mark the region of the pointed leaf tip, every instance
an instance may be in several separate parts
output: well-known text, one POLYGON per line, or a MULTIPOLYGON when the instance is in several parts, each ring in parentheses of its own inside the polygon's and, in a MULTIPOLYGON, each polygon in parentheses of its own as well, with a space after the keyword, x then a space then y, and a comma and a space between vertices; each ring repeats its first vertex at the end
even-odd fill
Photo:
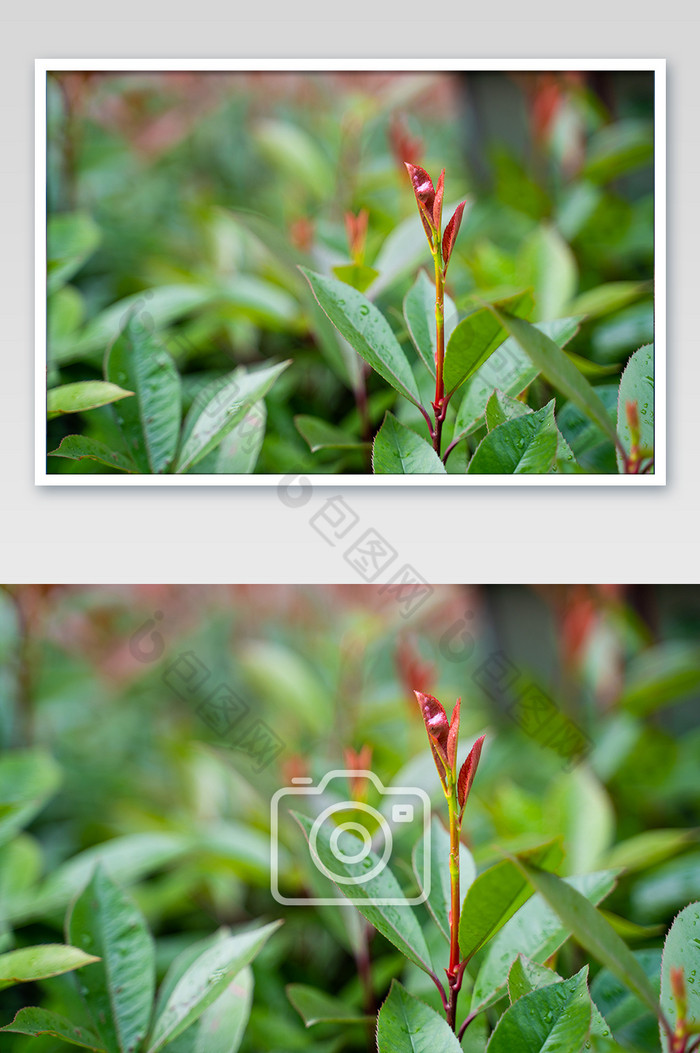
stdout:
POLYGON ((466 200, 458 205, 445 230, 443 237, 442 249, 443 261, 443 267, 446 270, 462 220, 464 209, 466 205, 466 200))
POLYGON ((447 753, 448 763, 451 769, 454 770, 459 732, 461 699, 457 699, 452 715, 447 742, 447 753))
POLYGON ((426 205, 432 213, 432 210, 435 198, 435 189, 431 179, 427 172, 423 168, 404 162, 410 177, 415 195, 419 203, 426 205))
POLYGON ((458 799, 462 812, 463 812, 476 772, 479 762, 484 741, 486 736, 482 735, 474 744, 460 771, 458 781, 458 799))
POLYGON ((441 229, 442 217, 442 209, 444 190, 444 185, 445 169, 442 169, 439 179, 432 208, 433 220, 438 233, 441 229))

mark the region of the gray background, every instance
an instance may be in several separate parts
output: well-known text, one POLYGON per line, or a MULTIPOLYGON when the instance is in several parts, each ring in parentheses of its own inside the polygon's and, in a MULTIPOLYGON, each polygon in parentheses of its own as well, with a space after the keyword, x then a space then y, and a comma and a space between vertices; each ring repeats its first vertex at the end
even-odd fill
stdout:
POLYGON ((700 506, 700 363, 699 224, 700 174, 698 22, 689 3, 546 2, 391 4, 377 2, 281 4, 198 3, 194 6, 127 0, 115 6, 84 3, 36 3, 34 19, 18 19, 19 6, 3 16, 0 102, 2 109, 0 285, 2 289, 0 431, 2 446, 2 571, 4 579, 35 581, 357 581, 363 579, 343 558, 344 548, 372 527, 398 552, 392 566, 375 580, 384 582, 405 563, 429 581, 698 581, 700 506), (332 546, 308 522, 341 487, 311 491, 298 508, 285 505, 274 488, 34 487, 33 334, 33 99, 34 57, 112 57, 477 57, 666 58, 668 62, 668 333, 668 486, 645 489, 598 487, 564 488, 348 488, 344 496, 358 519, 355 532, 332 546))

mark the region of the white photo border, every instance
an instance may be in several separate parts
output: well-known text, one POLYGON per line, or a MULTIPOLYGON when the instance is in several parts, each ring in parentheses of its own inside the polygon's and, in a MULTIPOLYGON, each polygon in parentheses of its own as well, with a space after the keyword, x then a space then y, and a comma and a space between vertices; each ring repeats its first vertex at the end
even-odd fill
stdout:
POLYGON ((46 394, 46 224, 47 133, 46 74, 57 71, 200 71, 204 72, 299 71, 393 71, 420 72, 443 71, 556 71, 575 70, 650 71, 654 73, 654 278, 655 450, 654 473, 642 475, 441 475, 393 475, 347 474, 313 474, 308 481, 319 486, 444 486, 666 486, 666 477, 666 123, 666 59, 552 59, 548 58, 466 59, 212 59, 118 59, 35 59, 35 486, 279 486, 289 480, 289 475, 266 474, 256 475, 120 475, 116 474, 56 475, 47 473, 46 394))

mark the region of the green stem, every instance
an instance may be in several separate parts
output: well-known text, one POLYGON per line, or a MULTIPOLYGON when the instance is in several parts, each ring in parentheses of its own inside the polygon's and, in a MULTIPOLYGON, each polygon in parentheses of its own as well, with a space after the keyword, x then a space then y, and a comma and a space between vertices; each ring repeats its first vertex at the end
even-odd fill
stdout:
POLYGON ((449 801, 450 825, 450 859, 449 863, 451 891, 451 906, 450 927, 451 931, 449 973, 452 978, 457 975, 460 962, 459 935, 460 903, 459 843, 459 818, 456 797, 454 793, 449 801))
POLYGON ((436 234, 433 255, 435 271, 436 303, 435 307, 436 329, 436 378, 435 401, 433 406, 435 414, 435 425, 433 437, 433 442, 436 453, 440 456, 442 426, 444 419, 443 409, 444 389, 444 379, 443 375, 445 350, 444 343, 444 277, 441 246, 438 233, 436 234))

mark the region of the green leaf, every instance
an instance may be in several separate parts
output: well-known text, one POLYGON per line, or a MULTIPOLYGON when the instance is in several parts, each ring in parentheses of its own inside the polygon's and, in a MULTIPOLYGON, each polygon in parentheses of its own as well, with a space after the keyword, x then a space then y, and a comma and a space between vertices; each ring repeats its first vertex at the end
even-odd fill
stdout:
MULTIPOLYGON (((657 1026, 657 1020, 636 996, 631 993, 608 969, 604 968, 598 972, 591 985, 591 994, 596 1008, 600 1011, 615 1035, 624 1041, 630 1038, 634 1044, 633 1034, 641 1025, 654 1036, 657 1026)), ((633 952, 657 992, 660 987, 661 949, 633 952)))
MULTIPOLYGON (((468 960, 502 927, 528 899, 532 893, 527 880, 512 860, 505 859, 486 870, 474 880, 465 896, 460 913, 459 941, 462 958, 468 960)), ((562 861, 563 853, 560 842, 553 841, 523 853, 517 858, 531 860, 550 866, 556 866, 562 861)))
MULTIPOLYGON (((565 980, 557 972, 520 954, 515 960, 511 968, 508 979, 508 988, 511 1005, 519 998, 533 990, 565 980)), ((606 1036, 611 1035, 611 1030, 596 1005, 592 1002, 591 1034, 606 1036)))
POLYGON ((486 403, 485 416, 487 428, 490 431, 509 420, 515 419, 533 412, 526 404, 496 389, 486 403))
MULTIPOLYGON (((700 934, 700 902, 693 902, 684 908, 676 917, 666 937, 662 958, 660 1003, 662 1011, 673 1028, 677 1022, 677 1011, 672 992, 670 975, 672 968, 683 969, 687 1002, 686 1020, 700 1030, 700 934)), ((668 1037, 664 1029, 660 1027, 662 1046, 664 1053, 669 1053, 670 1047, 668 1037)))
POLYGON ((286 369, 290 362, 285 362, 252 370, 240 366, 231 373, 208 384, 196 397, 185 420, 175 471, 180 474, 186 472, 218 445, 244 417, 254 404, 268 392, 279 375, 286 369))
POLYGON ((58 349, 54 361, 60 365, 83 359, 95 352, 104 352, 119 335, 128 319, 134 316, 138 319, 144 332, 155 333, 214 299, 217 293, 208 287, 183 284, 175 284, 135 293, 111 305, 91 320, 79 334, 66 340, 58 349))
POLYGON ((516 1001, 501 1017, 488 1044, 488 1053, 572 1053, 579 1053, 583 1048, 591 1030, 591 1003, 587 985, 587 965, 582 970, 570 979, 533 990, 516 1001))
POLYGON ((194 1053, 236 1053, 242 1041, 251 1011, 254 981, 253 972, 249 967, 245 967, 234 978, 209 1008, 205 1010, 199 1021, 195 1045, 194 1053))
MULTIPOLYGON (((235 976, 228 986, 192 1025, 166 1046, 168 1053, 236 1053, 240 1046, 247 1027, 251 1009, 254 981, 252 969, 248 966, 235 976)), ((196 960, 196 953, 190 961, 196 960)))
POLYGON ((57 789, 61 780, 61 771, 51 756, 39 750, 17 750, 0 758, 0 844, 6 842, 31 821, 57 789))
POLYGON ((508 991, 510 1003, 515 1003, 519 998, 533 990, 563 980, 561 976, 553 970, 528 958, 524 954, 519 954, 514 961, 508 975, 508 991))
POLYGON ((505 327, 498 317, 497 307, 515 314, 526 315, 532 310, 532 298, 529 291, 517 293, 477 308, 465 317, 455 328, 446 346, 444 365, 444 381, 446 393, 452 393, 478 370, 489 357, 506 339, 505 327))
POLYGON ((558 432, 554 415, 554 399, 539 410, 507 421, 499 425, 487 434, 478 447, 467 468, 468 474, 546 474, 552 467, 557 452, 558 432))
POLYGON ((617 121, 601 128, 590 140, 587 147, 585 163, 581 172, 583 178, 597 184, 607 183, 634 169, 651 164, 654 156, 654 135, 653 124, 645 120, 627 119, 617 121))
POLYGON ((316 139, 302 127, 287 120, 264 118, 255 122, 252 128, 252 139, 265 163, 278 170, 285 182, 321 200, 331 197, 336 181, 335 172, 329 160, 316 139))
POLYGON ((81 212, 55 214, 49 217, 47 224, 47 293, 52 293, 61 288, 83 265, 86 260, 96 249, 100 241, 100 231, 93 219, 87 213, 81 212))
POLYGON ((148 1030, 155 989, 155 948, 153 939, 139 910, 99 866, 89 883, 73 905, 66 922, 67 935, 74 945, 98 954, 102 961, 85 968, 80 975, 80 985, 98 1035, 110 1053, 130 1053, 139 1047, 148 1030))
POLYGON ((342 282, 351 286, 363 294, 372 284, 379 275, 379 271, 365 265, 350 263, 352 264, 334 266, 332 269, 335 276, 342 282))
POLYGON ((86 953, 78 947, 60 944, 46 944, 23 948, 0 955, 0 989, 19 983, 32 981, 62 974, 98 960, 94 955, 86 953))
POLYGON ((381 427, 374 440, 372 456, 373 470, 375 474, 445 474, 445 468, 439 456, 428 442, 409 428, 399 422, 391 413, 387 412, 381 427))
MULTIPOLYGON (((621 377, 618 400, 618 419, 617 430, 623 445, 629 455, 631 448, 631 435, 627 418, 626 407, 629 402, 636 402, 640 425, 640 447, 653 452, 654 443, 654 345, 650 344, 640 348, 631 356, 621 377)), ((623 462, 619 449, 617 453, 618 467, 622 472, 623 462)))
MULTIPOLYGON (((486 947, 473 988, 471 1010, 486 1008, 499 999, 506 984, 510 967, 519 952, 538 962, 544 962, 559 949, 569 936, 569 931, 556 914, 539 895, 535 895, 523 905, 495 936, 486 947)), ((612 891, 615 883, 614 871, 604 871, 599 873, 564 879, 566 883, 594 902, 599 902, 612 891)))
POLYGON ((585 378, 559 347, 542 332, 523 319, 504 313, 495 306, 491 306, 494 315, 529 356, 534 365, 545 377, 553 387, 576 405, 615 443, 617 437, 615 429, 600 398, 585 378))
POLYGON ((572 314, 584 315, 588 318, 596 318, 616 311, 630 304, 649 291, 649 286, 647 282, 618 281, 603 284, 583 292, 570 304, 569 309, 572 314))
POLYGON ((294 422, 297 429, 309 446, 311 452, 317 452, 324 449, 361 449, 366 448, 368 444, 321 419, 306 415, 299 415, 294 417, 294 422))
MULTIPOLYGON (((276 921, 260 928, 225 936, 214 943, 196 958, 174 986, 166 1002, 156 1014, 156 1019, 146 1044, 147 1053, 156 1053, 188 1028, 225 990, 237 974, 255 958, 273 932, 281 925, 281 921, 276 921)), ((169 984, 167 975, 164 984, 169 984)))
POLYGON ((74 1025, 71 1021, 57 1014, 38 1007, 27 1007, 19 1010, 11 1024, 0 1027, 0 1031, 16 1033, 33 1036, 48 1035, 74 1045, 104 1053, 106 1052, 98 1037, 86 1028, 74 1025))
POLYGON ((636 715, 641 715, 656 712, 673 703, 692 696, 700 683, 700 648, 694 641, 677 639, 667 641, 646 648, 632 659, 626 672, 624 689, 618 705, 636 715))
POLYGON ((431 1008, 405 990, 397 980, 393 980, 389 994, 378 1013, 377 1034, 378 1053, 460 1053, 461 1046, 445 1019, 441 1017, 431 1008))
MULTIPOLYGON (((430 891, 426 904, 435 921, 445 937, 450 940, 449 914, 451 903, 451 890, 449 870, 450 841, 449 833, 437 817, 433 815, 429 834, 417 842, 414 848, 412 859, 414 872, 421 890, 425 892, 425 877, 427 868, 430 876, 430 891), (427 867, 426 851, 429 846, 429 867, 427 867)), ((460 888, 463 895, 476 878, 476 867, 473 857, 467 848, 460 841, 460 888)))
POLYGON ((189 474, 249 474, 254 471, 265 436, 267 413, 264 401, 261 399, 250 407, 242 418, 213 450, 200 460, 189 470, 189 474))
POLYGON ((47 391, 47 415, 49 419, 65 414, 82 412, 117 401, 136 394, 111 383, 100 381, 86 381, 67 384, 47 391))
POLYGON ((548 873, 521 860, 516 860, 517 864, 533 886, 550 905, 583 948, 595 957, 633 991, 655 1014, 659 1012, 655 993, 644 971, 630 950, 610 925, 585 897, 555 875, 548 873))
POLYGON ((106 379, 135 393, 136 397, 122 401, 115 406, 114 412, 125 442, 141 473, 162 474, 171 464, 176 452, 181 416, 181 388, 179 375, 173 361, 158 338, 144 329, 136 319, 130 319, 125 328, 108 352, 105 362, 106 379))
POLYGON ((524 242, 518 258, 518 270, 520 279, 524 285, 533 287, 535 307, 534 320, 555 319, 563 314, 575 292, 578 280, 576 261, 569 246, 554 226, 545 222, 535 229, 524 242))
POLYGON ((28 892, 25 898, 14 903, 11 920, 24 921, 64 909, 83 888, 98 864, 102 864, 113 879, 121 884, 134 883, 146 875, 182 856, 191 846, 191 842, 185 835, 152 831, 118 837, 83 851, 55 869, 38 890, 28 892))
POLYGON ((320 306, 342 335, 369 364, 378 373, 393 387, 416 405, 420 406, 420 397, 416 382, 407 359, 386 319, 373 304, 362 294, 334 278, 325 277, 301 266, 301 271, 308 281, 320 306))
POLYGON ((609 867, 621 867, 631 871, 647 869, 675 855, 697 837, 697 833, 692 829, 682 829, 673 828, 644 831, 619 843, 609 850, 605 858, 605 864, 609 867))
POLYGON ((289 1000, 302 1018, 307 1028, 320 1023, 326 1023, 349 1025, 373 1020, 373 1018, 364 1016, 354 1008, 349 1006, 339 999, 329 995, 323 991, 307 985, 295 983, 287 985, 286 990, 289 1000))
POLYGON ((88 459, 121 471, 134 474, 138 472, 137 466, 131 457, 122 452, 114 450, 100 441, 79 435, 71 435, 64 438, 57 449, 49 452, 48 456, 63 457, 74 460, 88 459))
MULTIPOLYGON (((422 360, 433 377, 436 373, 435 358, 437 343, 435 312, 435 285, 421 268, 414 284, 405 295, 403 306, 404 317, 413 342, 422 360)), ((445 293, 444 300, 444 338, 447 343, 458 322, 457 308, 451 298, 445 293)))
MULTIPOLYGON (((430 953, 416 915, 408 903, 398 883, 388 867, 380 868, 375 876, 366 881, 364 864, 368 858, 375 866, 380 862, 377 856, 370 852, 364 861, 347 862, 343 854, 339 859, 331 847, 330 834, 323 823, 317 830, 316 847, 320 861, 331 871, 356 882, 337 886, 369 922, 373 925, 411 961, 429 974, 433 975, 430 953), (374 901, 394 901, 387 904, 374 901)), ((314 822, 304 815, 291 812, 308 838, 314 822)), ((344 838, 354 846, 359 839, 344 831, 344 838)))
MULTIPOLYGON (((520 395, 537 377, 540 372, 533 365, 529 357, 511 336, 505 341, 476 372, 470 380, 459 408, 453 437, 464 436, 482 426, 486 404, 493 390, 497 388, 510 396, 520 395)), ((567 318, 535 324, 537 328, 548 335, 561 348, 578 332, 580 318, 567 318)))

